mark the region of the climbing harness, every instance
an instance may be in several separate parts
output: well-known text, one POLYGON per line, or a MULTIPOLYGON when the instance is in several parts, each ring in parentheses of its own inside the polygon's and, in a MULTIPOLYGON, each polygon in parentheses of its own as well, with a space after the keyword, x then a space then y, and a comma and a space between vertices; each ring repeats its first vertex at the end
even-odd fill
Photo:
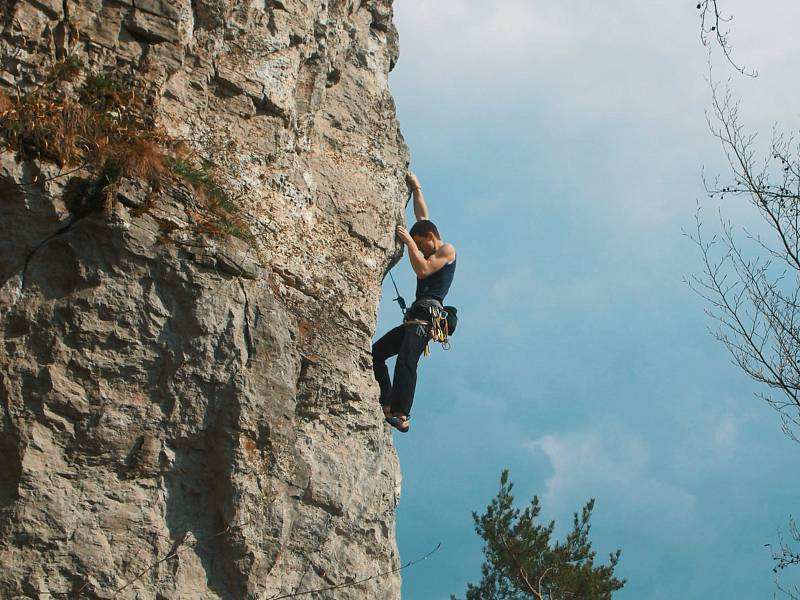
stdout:
MULTIPOLYGON (((421 326, 431 327, 431 335, 430 339, 441 344, 444 350, 450 350, 449 335, 448 312, 440 306, 432 305, 427 307, 430 316, 429 320, 414 318, 407 318, 407 308, 405 300, 401 295, 390 270, 389 275, 395 289, 397 296, 393 301, 397 302, 401 310, 404 317, 403 321, 405 326, 423 325, 421 326)), ((431 353, 428 342, 425 347, 423 353, 425 357, 430 356, 431 353)))

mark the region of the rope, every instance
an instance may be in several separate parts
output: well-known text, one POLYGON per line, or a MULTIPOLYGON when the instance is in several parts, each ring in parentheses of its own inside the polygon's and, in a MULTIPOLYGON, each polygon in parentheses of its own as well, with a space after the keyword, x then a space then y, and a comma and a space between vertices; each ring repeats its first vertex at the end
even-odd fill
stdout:
POLYGON ((401 295, 392 274, 390 269, 389 273, 388 273, 395 289, 397 296, 393 301, 397 302, 401 310, 403 315, 405 316, 407 308, 406 303, 404 299, 401 295))

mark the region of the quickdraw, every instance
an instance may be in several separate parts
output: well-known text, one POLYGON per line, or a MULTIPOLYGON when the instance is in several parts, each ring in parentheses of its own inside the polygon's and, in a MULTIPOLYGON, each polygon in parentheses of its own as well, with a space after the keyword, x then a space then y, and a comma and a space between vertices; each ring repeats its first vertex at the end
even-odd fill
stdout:
POLYGON ((418 325, 431 327, 430 338, 423 351, 423 355, 427 357, 431 354, 429 343, 433 341, 441 344, 444 350, 450 350, 451 346, 449 342, 449 327, 447 321, 447 312, 440 308, 435 306, 429 307, 430 320, 418 319, 406 319, 403 323, 407 326, 413 326, 418 325))
POLYGON ((432 340, 441 344, 444 350, 449 350, 450 348, 449 338, 448 313, 444 310, 435 306, 429 308, 431 317, 432 333, 432 340))

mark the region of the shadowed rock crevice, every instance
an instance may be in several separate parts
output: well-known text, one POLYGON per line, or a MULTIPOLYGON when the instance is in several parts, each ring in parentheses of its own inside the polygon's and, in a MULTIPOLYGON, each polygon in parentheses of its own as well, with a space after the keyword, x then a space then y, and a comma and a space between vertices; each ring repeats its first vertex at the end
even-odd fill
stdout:
POLYGON ((214 427, 194 439, 178 440, 171 468, 165 477, 167 500, 166 522, 173 540, 185 540, 188 533, 195 542, 191 550, 201 563, 209 589, 222 596, 242 597, 245 589, 242 572, 232 567, 244 558, 240 548, 235 545, 236 524, 232 522, 230 467, 233 458, 230 440, 226 440, 221 427, 214 427))
MULTIPOLYGON (((8 395, 5 389, 5 382, 0 375, 0 405, 3 409, 2 422, 2 429, 0 429, 0 521, 7 524, 12 515, 5 514, 8 507, 12 506, 19 496, 19 489, 21 474, 21 460, 19 454, 19 439, 15 428, 11 420, 11 416, 8 404, 8 395)), ((0 530, 4 526, 0 525, 0 530)))

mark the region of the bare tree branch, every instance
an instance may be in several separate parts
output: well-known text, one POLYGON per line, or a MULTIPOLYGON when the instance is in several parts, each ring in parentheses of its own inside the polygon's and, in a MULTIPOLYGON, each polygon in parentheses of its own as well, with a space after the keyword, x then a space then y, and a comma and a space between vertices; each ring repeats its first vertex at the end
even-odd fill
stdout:
POLYGON ((701 22, 700 35, 703 46, 709 47, 713 40, 720 47, 726 59, 734 69, 743 75, 750 77, 758 77, 758 71, 748 69, 737 63, 733 58, 733 50, 729 40, 730 32, 727 27, 734 17, 723 14, 720 10, 717 0, 700 0, 696 6, 700 13, 701 22))

